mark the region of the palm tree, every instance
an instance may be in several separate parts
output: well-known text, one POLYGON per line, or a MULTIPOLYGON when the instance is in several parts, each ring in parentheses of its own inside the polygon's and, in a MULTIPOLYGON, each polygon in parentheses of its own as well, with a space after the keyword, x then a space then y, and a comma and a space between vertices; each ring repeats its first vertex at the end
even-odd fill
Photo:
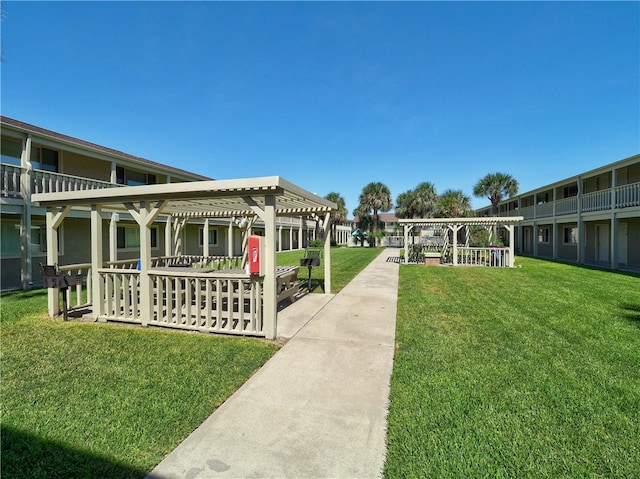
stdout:
POLYGON ((448 218, 465 217, 470 216, 472 212, 471 201, 470 197, 464 194, 462 190, 455 190, 449 189, 440 195, 436 207, 437 216, 448 218))
POLYGON ((414 193, 415 196, 412 205, 413 218, 425 218, 433 216, 438 198, 435 187, 431 182, 422 182, 415 188, 414 193))
POLYGON ((414 190, 410 190, 400 194, 396 200, 395 213, 398 218, 424 218, 433 216, 438 198, 435 187, 432 183, 424 182, 418 185, 414 190))
POLYGON ((396 199, 395 209, 395 213, 397 218, 413 218, 413 213, 411 207, 415 199, 415 193, 413 190, 409 190, 398 195, 396 199))
POLYGON ((336 230, 337 224, 346 221, 348 212, 346 206, 345 200, 339 193, 335 192, 329 192, 325 197, 325 199, 329 200, 337 205, 337 209, 331 211, 330 215, 332 223, 332 233, 335 241, 336 235, 336 230))
POLYGON ((487 197, 490 201, 492 205, 492 212, 493 216, 497 216, 498 210, 498 205, 506 195, 507 198, 517 194, 519 187, 518 181, 508 174, 500 173, 488 174, 484 177, 480 179, 474 187, 473 192, 474 196, 481 197, 487 197))
MULTIPOLYGON (((480 179, 474 187, 473 192, 474 196, 481 197, 487 197, 490 201, 492 205, 492 215, 497 216, 499 204, 506 195, 507 198, 517 194, 519 187, 518 182, 510 174, 499 173, 489 174, 480 179)), ((493 225, 493 237, 497 236, 497 226, 493 225)))
POLYGON ((386 212, 392 209, 392 202, 390 190, 387 186, 380 182, 373 182, 368 184, 363 188, 359 198, 359 205, 358 210, 361 211, 373 212, 373 232, 376 232, 378 228, 379 216, 379 212, 386 212))

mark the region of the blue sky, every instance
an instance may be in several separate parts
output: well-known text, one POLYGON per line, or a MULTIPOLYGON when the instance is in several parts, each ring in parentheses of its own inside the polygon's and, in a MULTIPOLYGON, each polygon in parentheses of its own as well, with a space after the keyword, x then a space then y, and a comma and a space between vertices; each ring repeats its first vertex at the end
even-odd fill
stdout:
MULTIPOLYGON (((390 188, 393 199, 425 180, 434 183, 438 191, 461 189, 471 197, 473 185, 485 174, 499 171, 513 175, 525 191, 640 153, 640 3, 636 2, 281 2, 6 2, 2 31, 2 115, 218 179, 278 175, 323 196, 332 191, 342 194, 351 213, 364 184, 380 180, 390 188)), ((473 197, 474 208, 487 205, 489 201, 473 197)))

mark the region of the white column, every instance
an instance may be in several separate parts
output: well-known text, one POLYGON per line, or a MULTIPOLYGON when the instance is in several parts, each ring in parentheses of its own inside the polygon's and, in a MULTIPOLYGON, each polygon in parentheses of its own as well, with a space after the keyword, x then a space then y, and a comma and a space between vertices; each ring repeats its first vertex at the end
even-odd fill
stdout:
POLYGON ((301 216, 299 219, 298 238, 298 249, 302 249, 303 247, 303 231, 302 227, 303 223, 303 219, 301 216))
POLYGON ((280 224, 278 227, 278 233, 277 250, 278 252, 282 251, 282 227, 280 224))
POLYGON ((119 220, 119 214, 115 212, 111 213, 109 228, 109 261, 113 262, 117 261, 117 224, 119 220))
POLYGON ((461 226, 462 225, 452 225, 453 239, 452 238, 453 254, 453 264, 455 267, 458 263, 457 248, 457 242, 458 232, 461 226))
POLYGON ((611 196, 610 238, 610 251, 611 269, 618 269, 618 222, 616 218, 616 196, 617 178, 616 171, 614 168, 611 173, 612 177, 611 196))
POLYGON ((294 225, 290 224, 289 233, 289 250, 292 250, 293 248, 293 226, 294 225))
POLYGON ((265 272, 263 289, 263 330, 267 339, 275 339, 277 335, 277 307, 276 274, 276 224, 275 197, 269 194, 265 199, 264 217, 263 217, 265 232, 265 272))
POLYGON ((94 320, 98 320, 103 313, 104 297, 104 288, 100 278, 99 269, 103 267, 103 255, 102 236, 103 230, 101 208, 99 205, 92 205, 91 210, 91 264, 92 286, 92 315, 94 320))
POLYGON ((165 250, 164 255, 168 257, 172 255, 173 246, 172 235, 172 229, 173 219, 170 215, 166 217, 165 234, 165 250))
POLYGON ((408 264, 408 249, 409 225, 405 224, 404 227, 404 262, 408 264))
POLYGON ((230 219, 228 228, 227 247, 227 256, 231 257, 234 256, 234 236, 233 219, 230 219))
MULTIPOLYGON (((53 208, 48 208, 46 213, 47 241, 47 265, 55 265, 58 261, 58 228, 55 222, 55 214, 53 208)), ((59 310, 59 301, 58 290, 50 288, 48 290, 48 313, 51 318, 57 315, 59 310)))
POLYGON ((514 237, 514 225, 505 225, 505 228, 508 230, 509 234, 509 262, 508 266, 510 267, 514 267, 515 262, 515 258, 514 237))
POLYGON ((582 202, 583 186, 581 177, 578 177, 577 180, 577 210, 578 232, 577 246, 578 250, 578 263, 584 264, 585 260, 586 236, 586 232, 583 218, 582 217, 582 202))
POLYGON ((30 161, 32 140, 30 134, 28 134, 22 144, 21 163, 24 172, 20 176, 20 191, 22 200, 21 235, 21 286, 24 291, 30 289, 33 283, 32 272, 31 223, 31 185, 33 169, 30 161))
POLYGON ((111 164, 110 178, 110 182, 116 184, 117 182, 117 172, 116 168, 117 166, 115 161, 112 161, 111 164))
POLYGON ((324 278, 325 282, 324 286, 325 294, 331 294, 331 222, 330 213, 326 212, 324 220, 324 278))
POLYGON ((205 258, 209 256, 209 220, 207 217, 204 222, 203 231, 203 255, 205 258))

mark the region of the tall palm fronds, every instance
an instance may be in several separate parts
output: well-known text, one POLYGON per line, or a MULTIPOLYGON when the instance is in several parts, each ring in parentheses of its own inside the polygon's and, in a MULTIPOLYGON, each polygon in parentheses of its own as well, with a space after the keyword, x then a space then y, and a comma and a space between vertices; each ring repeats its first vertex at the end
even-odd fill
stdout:
POLYGON ((373 224, 373 232, 376 232, 378 228, 379 216, 379 212, 388 212, 393 206, 389 188, 381 182, 373 182, 368 184, 363 188, 359 198, 359 206, 357 210, 361 212, 372 212, 373 224))
POLYGON ((449 189, 440 195, 436 207, 436 212, 437 216, 447 218, 454 218, 471 216, 472 212, 471 201, 470 197, 464 194, 463 190, 455 190, 449 189))
POLYGON ((508 174, 499 173, 489 174, 480 179, 474 187, 473 192, 474 196, 481 197, 487 197, 492 205, 492 214, 497 217, 498 205, 504 197, 511 197, 518 193, 519 186, 518 181, 508 174))

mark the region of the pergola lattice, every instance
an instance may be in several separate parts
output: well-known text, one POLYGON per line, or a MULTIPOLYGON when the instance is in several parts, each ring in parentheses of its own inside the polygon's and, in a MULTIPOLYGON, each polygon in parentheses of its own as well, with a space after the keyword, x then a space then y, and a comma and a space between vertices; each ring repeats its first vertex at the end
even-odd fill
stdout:
POLYGON ((408 244, 409 232, 416 226, 437 226, 444 227, 452 231, 454 240, 452 244, 453 253, 452 256, 454 265, 458 265, 458 252, 457 235, 461 228, 472 226, 494 227, 502 226, 509 232, 508 259, 508 267, 514 267, 514 226, 525 218, 520 217, 483 217, 461 218, 431 218, 409 219, 400 219, 398 223, 404 226, 404 247, 405 261, 408 256, 408 244))
MULTIPOLYGON (((276 176, 271 177, 225 180, 217 180, 88 190, 58 193, 33 194, 33 202, 47 208, 47 264, 58 264, 58 243, 57 230, 72 208, 90 210, 91 220, 91 247, 92 313, 96 320, 102 319, 105 306, 105 292, 98 285, 104 283, 103 252, 103 220, 116 213, 128 213, 138 223, 140 230, 139 313, 141 324, 147 325, 154 314, 154 293, 150 278, 151 260, 151 226, 161 215, 165 217, 168 226, 166 236, 168 242, 178 235, 171 235, 171 224, 182 224, 190 219, 239 218, 261 219, 264 223, 265 239, 265 269, 262 285, 263 311, 261 321, 264 337, 273 338, 277 335, 276 315, 277 311, 276 272, 276 216, 313 216, 321 221, 324 232, 324 259, 325 293, 331 292, 330 255, 330 213, 337 205, 276 176)), ((49 313, 57 309, 57 295, 50 290, 49 299, 49 313)))

